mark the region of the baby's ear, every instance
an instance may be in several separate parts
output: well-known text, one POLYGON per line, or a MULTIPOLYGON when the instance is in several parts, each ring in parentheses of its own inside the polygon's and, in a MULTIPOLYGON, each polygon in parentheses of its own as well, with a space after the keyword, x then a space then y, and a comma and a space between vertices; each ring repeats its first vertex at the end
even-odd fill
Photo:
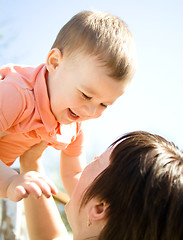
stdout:
POLYGON ((91 202, 92 200, 93 204, 91 204, 88 215, 89 215, 89 218, 94 221, 96 221, 100 220, 105 219, 106 213, 106 211, 109 206, 108 204, 107 204, 103 201, 99 201, 92 199, 91 202))
POLYGON ((52 48, 54 49, 51 49, 47 57, 46 64, 47 69, 50 73, 54 73, 55 71, 58 67, 62 59, 62 55, 61 51, 57 48, 52 48))

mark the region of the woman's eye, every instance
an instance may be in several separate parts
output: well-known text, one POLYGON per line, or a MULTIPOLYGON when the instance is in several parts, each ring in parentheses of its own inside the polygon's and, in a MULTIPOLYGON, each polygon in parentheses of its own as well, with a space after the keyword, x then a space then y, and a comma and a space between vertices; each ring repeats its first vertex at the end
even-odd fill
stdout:
POLYGON ((89 100, 93 98, 91 97, 90 97, 82 92, 82 95, 84 98, 89 100))

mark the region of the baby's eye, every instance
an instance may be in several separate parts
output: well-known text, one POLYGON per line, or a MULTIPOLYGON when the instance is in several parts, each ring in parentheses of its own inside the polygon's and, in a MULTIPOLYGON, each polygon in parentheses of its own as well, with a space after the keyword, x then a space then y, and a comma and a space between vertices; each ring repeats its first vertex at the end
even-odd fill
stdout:
POLYGON ((102 103, 100 105, 105 108, 109 107, 108 106, 102 103))
POLYGON ((93 98, 91 97, 90 97, 84 93, 82 91, 82 95, 84 98, 89 100, 93 98))

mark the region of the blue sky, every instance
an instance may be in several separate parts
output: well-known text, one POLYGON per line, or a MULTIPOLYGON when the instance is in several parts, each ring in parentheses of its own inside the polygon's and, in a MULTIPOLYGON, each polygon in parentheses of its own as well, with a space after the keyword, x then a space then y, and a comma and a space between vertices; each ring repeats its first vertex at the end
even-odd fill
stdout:
POLYGON ((76 13, 83 10, 90 10, 95 9, 108 12, 119 17, 125 21, 134 36, 136 42, 138 57, 138 70, 128 90, 113 106, 109 108, 101 118, 97 120, 91 120, 85 125, 88 131, 87 146, 87 150, 90 155, 97 154, 104 150, 116 137, 123 133, 135 130, 144 130, 159 134, 172 141, 183 150, 182 134, 183 135, 182 91, 183 87, 183 22, 183 2, 180 0, 155 0, 151 1, 145 0, 141 0, 137 1, 133 0, 110 0, 101 1, 95 0, 91 1, 77 0, 68 1, 54 0, 26 0, 0 0, 0 65, 11 62, 19 64, 26 64, 37 65, 45 61, 48 52, 60 28, 76 13))

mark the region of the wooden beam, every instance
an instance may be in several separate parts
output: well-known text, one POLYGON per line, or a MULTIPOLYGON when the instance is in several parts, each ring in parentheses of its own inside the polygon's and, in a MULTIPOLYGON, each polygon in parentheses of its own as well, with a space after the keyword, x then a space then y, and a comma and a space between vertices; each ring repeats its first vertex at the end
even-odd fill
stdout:
POLYGON ((64 204, 66 204, 69 200, 69 198, 67 194, 63 192, 59 191, 56 195, 53 195, 54 199, 64 204))

